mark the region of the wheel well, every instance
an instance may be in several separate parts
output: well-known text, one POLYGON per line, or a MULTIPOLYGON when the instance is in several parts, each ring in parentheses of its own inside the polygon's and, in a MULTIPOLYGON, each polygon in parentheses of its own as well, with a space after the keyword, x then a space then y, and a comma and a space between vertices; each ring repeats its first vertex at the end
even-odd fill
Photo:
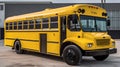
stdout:
POLYGON ((63 51, 66 46, 70 45, 74 45, 78 47, 82 52, 83 54, 83 51, 80 46, 76 45, 75 43, 71 42, 67 41, 69 42, 66 42, 61 45, 60 52, 60 56, 62 56, 63 51))

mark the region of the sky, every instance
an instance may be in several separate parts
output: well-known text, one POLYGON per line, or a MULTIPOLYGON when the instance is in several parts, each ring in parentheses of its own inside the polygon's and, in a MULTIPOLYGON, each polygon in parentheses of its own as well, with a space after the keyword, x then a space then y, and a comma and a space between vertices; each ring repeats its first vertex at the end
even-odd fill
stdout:
MULTIPOLYGON (((54 3, 101 3, 101 0, 0 0, 0 2, 41 2, 46 1, 44 2, 48 1, 54 3)), ((106 0, 106 3, 120 3, 120 0, 106 0)))

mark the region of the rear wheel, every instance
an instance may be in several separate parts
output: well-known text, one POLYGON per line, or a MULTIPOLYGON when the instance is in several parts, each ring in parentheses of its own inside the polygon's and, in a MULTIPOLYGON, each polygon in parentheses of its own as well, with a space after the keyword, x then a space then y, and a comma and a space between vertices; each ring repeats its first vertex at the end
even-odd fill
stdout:
POLYGON ((63 52, 63 58, 66 63, 70 65, 75 65, 79 63, 80 61, 81 63, 82 58, 82 54, 80 50, 77 46, 73 45, 70 45, 66 47, 65 48, 63 52))
POLYGON ((98 61, 103 61, 110 55, 101 55, 99 56, 94 56, 92 57, 98 61))
POLYGON ((20 41, 15 41, 14 48, 17 54, 22 54, 24 52, 21 48, 21 44, 20 41))

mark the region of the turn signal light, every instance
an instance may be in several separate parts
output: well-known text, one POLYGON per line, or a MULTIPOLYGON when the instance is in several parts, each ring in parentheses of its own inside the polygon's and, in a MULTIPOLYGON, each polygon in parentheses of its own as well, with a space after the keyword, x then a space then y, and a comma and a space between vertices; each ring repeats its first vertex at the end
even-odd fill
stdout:
POLYGON ((94 6, 87 6, 90 8, 98 9, 98 7, 94 6))

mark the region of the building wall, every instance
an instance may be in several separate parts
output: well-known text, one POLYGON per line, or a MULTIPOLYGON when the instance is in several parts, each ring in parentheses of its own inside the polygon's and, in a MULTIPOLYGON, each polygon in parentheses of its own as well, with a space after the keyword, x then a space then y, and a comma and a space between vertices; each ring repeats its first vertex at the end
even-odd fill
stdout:
POLYGON ((43 10, 47 8, 53 8, 60 7, 68 5, 71 5, 69 4, 6 4, 6 9, 5 7, 6 12, 5 10, 5 16, 6 18, 10 16, 18 15, 28 13, 39 11, 43 10))

